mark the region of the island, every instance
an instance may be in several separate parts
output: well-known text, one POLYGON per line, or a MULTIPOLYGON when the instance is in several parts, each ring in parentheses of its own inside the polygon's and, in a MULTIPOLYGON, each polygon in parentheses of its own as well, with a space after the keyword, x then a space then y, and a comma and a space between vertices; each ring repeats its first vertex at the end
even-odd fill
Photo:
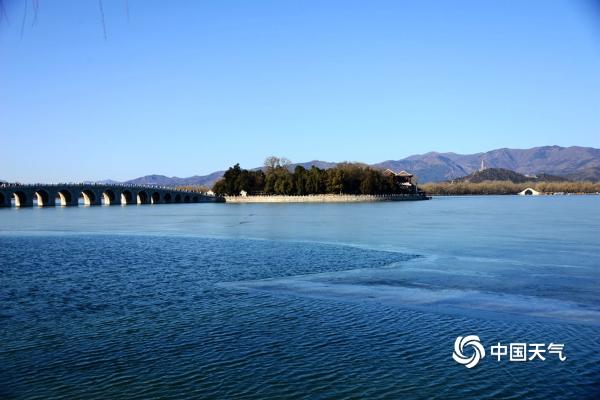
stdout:
POLYGON ((225 196, 228 203, 251 202, 346 202, 428 200, 429 196, 419 188, 413 174, 405 171, 396 172, 389 169, 384 170, 376 169, 364 164, 345 162, 328 169, 322 169, 313 165, 309 170, 298 164, 292 171, 286 158, 270 157, 265 160, 265 167, 252 170, 242 169, 238 163, 229 168, 220 180, 215 183, 212 190, 215 194, 225 196))

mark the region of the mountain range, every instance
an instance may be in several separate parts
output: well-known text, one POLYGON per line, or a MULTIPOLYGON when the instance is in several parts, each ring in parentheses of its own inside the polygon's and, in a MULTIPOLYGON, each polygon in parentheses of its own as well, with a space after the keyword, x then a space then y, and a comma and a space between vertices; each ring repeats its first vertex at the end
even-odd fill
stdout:
MULTIPOLYGON (((445 181, 464 177, 480 169, 482 160, 485 168, 500 168, 517 172, 521 174, 534 175, 546 174, 576 180, 600 181, 600 149, 575 146, 570 147, 550 146, 544 146, 527 149, 511 149, 505 148, 472 154, 466 154, 430 152, 423 154, 410 156, 399 160, 388 160, 370 165, 374 167, 384 169, 388 168, 395 171, 406 170, 416 175, 420 183, 445 181)), ((223 175, 224 171, 217 171, 207 175, 183 178, 160 175, 149 175, 130 180, 122 183, 141 184, 148 184, 168 186, 199 185, 211 186, 223 175)), ((307 162, 292 164, 290 168, 300 165, 308 169, 313 165, 323 169, 334 167, 338 163, 316 160, 307 162)))
POLYGON ((466 176, 452 180, 455 182, 480 183, 486 181, 510 181, 514 183, 537 182, 564 182, 569 180, 566 178, 543 173, 535 175, 525 175, 511 170, 500 168, 487 168, 485 169, 476 171, 466 176))
POLYGON ((564 177, 574 180, 580 180, 584 179, 596 181, 600 180, 600 149, 585 147, 576 147, 545 146, 526 149, 510 149, 506 148, 466 155, 453 153, 442 153, 432 152, 421 155, 410 156, 402 160, 395 161, 391 160, 376 164, 373 166, 397 170, 402 169, 413 172, 418 178, 420 182, 439 182, 459 178, 480 169, 482 160, 485 168, 502 168, 518 172, 522 174, 535 175, 543 173, 564 177))

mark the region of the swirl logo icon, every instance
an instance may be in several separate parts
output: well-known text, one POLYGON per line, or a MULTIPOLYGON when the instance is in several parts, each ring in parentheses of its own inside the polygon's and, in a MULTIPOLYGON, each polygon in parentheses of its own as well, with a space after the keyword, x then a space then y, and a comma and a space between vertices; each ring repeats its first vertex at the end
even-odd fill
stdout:
POLYGON ((466 336, 458 336, 455 341, 454 348, 453 358, 456 362, 469 368, 472 368, 478 364, 481 359, 485 357, 485 350, 478 336, 474 335, 470 335, 466 336), (465 356, 464 351, 465 347, 473 347, 473 354, 470 356, 465 356))

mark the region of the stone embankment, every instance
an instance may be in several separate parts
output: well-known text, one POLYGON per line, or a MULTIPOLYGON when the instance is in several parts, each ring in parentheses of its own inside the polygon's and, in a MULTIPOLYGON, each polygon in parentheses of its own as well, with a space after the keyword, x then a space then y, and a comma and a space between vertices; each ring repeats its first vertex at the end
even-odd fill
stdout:
POLYGON ((428 200, 432 198, 422 194, 400 194, 378 195, 354 195, 320 194, 318 195, 307 195, 303 196, 285 195, 271 195, 225 196, 226 203, 344 203, 367 202, 392 201, 405 201, 428 200))

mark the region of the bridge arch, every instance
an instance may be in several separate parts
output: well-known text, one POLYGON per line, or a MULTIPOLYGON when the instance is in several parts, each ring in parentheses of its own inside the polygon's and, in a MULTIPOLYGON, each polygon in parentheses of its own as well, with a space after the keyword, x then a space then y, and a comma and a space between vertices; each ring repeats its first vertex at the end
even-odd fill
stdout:
POLYGON ((83 200, 84 205, 88 206, 96 204, 96 194, 91 190, 83 190, 81 193, 83 200))
POLYGON ((126 205, 133 204, 134 200, 132 199, 134 198, 132 192, 129 190, 125 190, 121 192, 121 204, 126 205))
POLYGON ((27 197, 25 192, 21 191, 16 191, 11 194, 14 201, 15 206, 17 207, 21 207, 26 206, 27 202, 27 197))
POLYGON ((198 196, 193 196, 192 201, 194 203, 198 203, 199 201, 199 200, 198 196))
POLYGON ((172 196, 170 193, 166 193, 164 196, 164 202, 167 203, 171 203, 173 201, 172 196))
POLYGON ((37 202, 37 206, 41 207, 53 205, 50 198, 50 194, 45 190, 41 189, 34 192, 34 196, 36 197, 37 202))
POLYGON ((103 205, 112 205, 116 203, 116 196, 113 190, 107 189, 102 194, 103 205))
POLYGON ((151 203, 154 204, 159 204, 160 202, 160 193, 158 192, 153 192, 151 196, 151 203))
POLYGON ((175 195, 175 203, 181 203, 182 199, 181 196, 182 195, 178 193, 178 194, 175 195))
POLYGON ((1 191, 0 193, 0 206, 5 206, 5 197, 3 193, 1 191))
POLYGON ((73 202, 74 198, 72 194, 69 190, 65 189, 64 189, 57 191, 55 200, 59 200, 58 201, 61 206, 66 206, 73 205, 73 202))
POLYGON ((185 195, 184 198, 184 203, 190 203, 191 200, 189 195, 185 195))
POLYGON ((137 204, 148 204, 149 202, 149 197, 146 191, 142 190, 138 192, 137 197, 137 204))

